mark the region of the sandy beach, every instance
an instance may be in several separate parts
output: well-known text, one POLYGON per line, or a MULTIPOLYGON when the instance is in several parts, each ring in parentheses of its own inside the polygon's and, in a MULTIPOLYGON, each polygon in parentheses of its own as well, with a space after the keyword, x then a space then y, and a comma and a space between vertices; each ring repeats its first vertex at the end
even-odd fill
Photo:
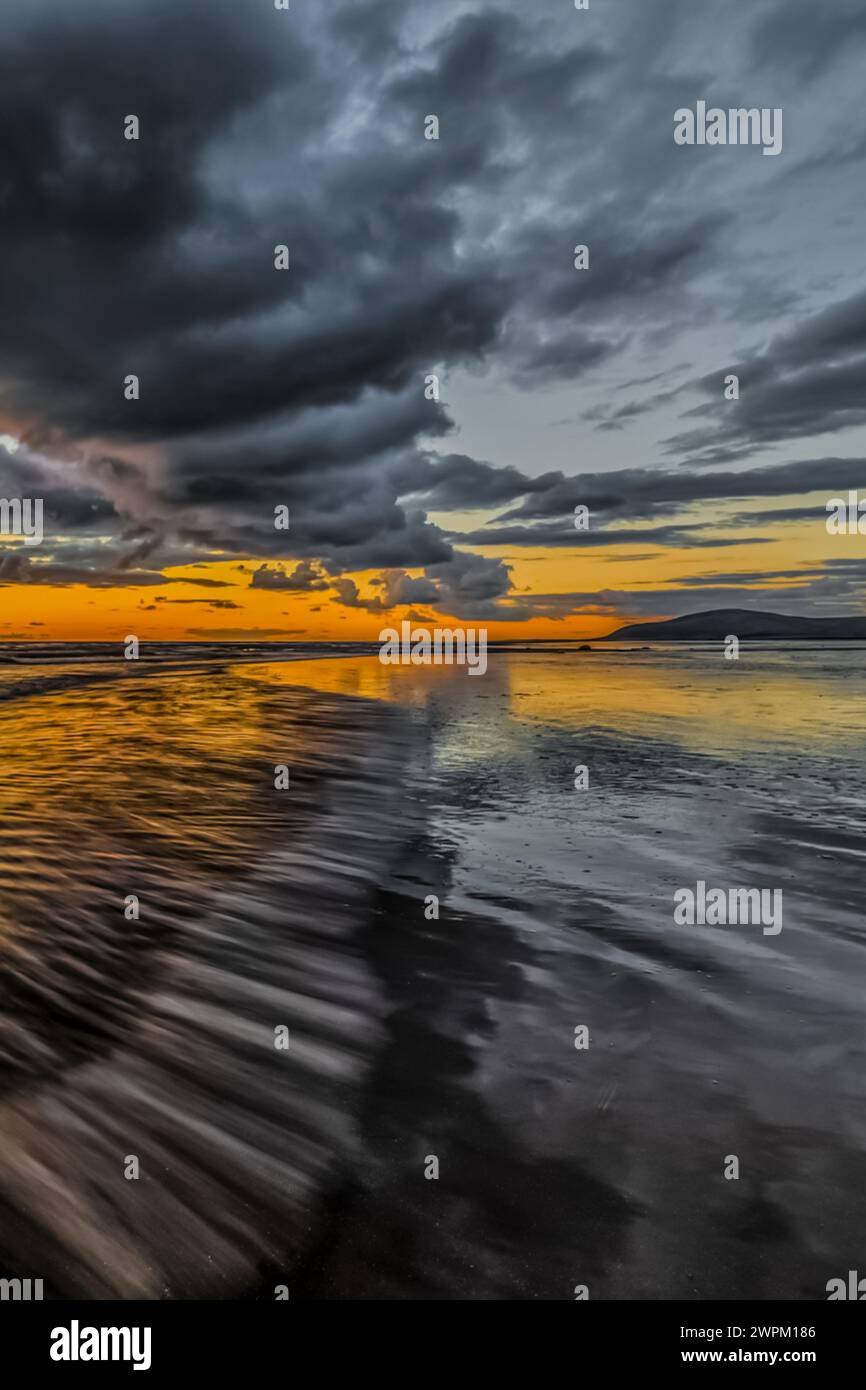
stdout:
POLYGON ((862 773, 866 748, 857 721, 866 682, 866 655, 816 647, 791 658, 757 648, 736 672, 693 651, 500 653, 480 682, 459 671, 389 669, 366 657, 148 672, 147 677, 54 687, 0 703, 0 736, 16 773, 4 785, 4 874, 0 882, 4 1147, 0 1163, 4 1271, 43 1274, 47 1297, 270 1298, 281 1283, 297 1298, 570 1298, 581 1283, 597 1298, 818 1298, 836 1272, 855 1266, 864 1231, 862 773), (784 893, 784 930, 674 926, 673 892, 699 875, 712 883, 774 886, 784 893), (291 766, 290 790, 274 790, 275 765, 291 766), (139 896, 140 921, 124 918, 127 894, 139 896), (740 1181, 723 1178, 728 1155, 739 1156, 740 1181), (589 768, 589 788, 574 789, 575 766, 589 768), (140 1179, 124 1178, 127 1157, 139 1157, 140 1179), (274 1048, 277 1026, 289 1028, 289 1050, 274 1048), (439 1181, 424 1180, 428 1157, 439 1159, 439 1181))

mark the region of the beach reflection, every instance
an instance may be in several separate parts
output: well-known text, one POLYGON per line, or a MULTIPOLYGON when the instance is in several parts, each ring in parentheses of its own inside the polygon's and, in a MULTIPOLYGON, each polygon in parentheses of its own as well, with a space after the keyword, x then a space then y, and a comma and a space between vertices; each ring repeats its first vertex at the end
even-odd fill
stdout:
POLYGON ((376 657, 236 662, 138 672, 92 661, 0 671, 0 1079, 0 1277, 41 1276, 54 1297, 270 1297, 274 1282, 290 1282, 293 1297, 566 1297, 578 1278, 598 1297, 818 1297, 829 1276, 855 1265, 866 1227, 861 1116, 866 1100, 862 851, 866 656, 861 649, 743 650, 738 664, 714 650, 492 652, 483 678, 459 668, 384 667, 376 657), (784 892, 782 934, 674 927, 672 893, 697 879, 784 892), (418 1163, 429 1152, 444 1161, 434 1222, 418 1163), (721 1153, 740 1153, 744 1176, 735 1194, 719 1180, 721 1153), (142 1183, 123 1180, 125 1155, 141 1158, 142 1183), (291 1030, 287 1057, 272 1045, 277 1024, 291 1030), (590 1028, 590 1051, 574 1051, 575 1025, 590 1028), (288 795, 273 785, 277 765, 291 769, 288 795), (575 790, 574 766, 589 768, 589 789, 575 790))
POLYGON ((781 650, 743 644, 739 661, 725 661, 721 648, 656 647, 647 651, 595 647, 589 654, 578 650, 513 652, 491 651, 486 676, 469 678, 465 667, 384 666, 374 657, 244 666, 244 675, 253 680, 289 685, 300 683, 335 693, 421 705, 445 699, 450 706, 482 704, 494 696, 500 705, 499 717, 579 728, 588 727, 636 736, 661 737, 702 751, 758 750, 777 743, 808 749, 837 741, 866 744, 863 704, 866 687, 866 648, 856 643, 843 647, 795 646, 781 650))

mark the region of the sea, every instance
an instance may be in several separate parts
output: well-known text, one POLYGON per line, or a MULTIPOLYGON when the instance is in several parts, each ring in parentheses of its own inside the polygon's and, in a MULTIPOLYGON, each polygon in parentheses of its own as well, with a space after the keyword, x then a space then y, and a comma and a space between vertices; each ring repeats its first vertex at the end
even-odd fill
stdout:
POLYGON ((364 644, 149 644, 140 661, 124 661, 120 644, 2 644, 0 659, 0 1277, 43 1278, 46 1298, 123 1299, 335 1299, 826 1299, 826 1282, 863 1266, 866 1243, 866 646, 743 642, 735 662, 716 644, 525 643, 490 648, 483 678, 462 667, 384 666, 364 644), (678 925, 674 894, 698 886, 780 892, 783 929, 772 936, 760 924, 678 925))

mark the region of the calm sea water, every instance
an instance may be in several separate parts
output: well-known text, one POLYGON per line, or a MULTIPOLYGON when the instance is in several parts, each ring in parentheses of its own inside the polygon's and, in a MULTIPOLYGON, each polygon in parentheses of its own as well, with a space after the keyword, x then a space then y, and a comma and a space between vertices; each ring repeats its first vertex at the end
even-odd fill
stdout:
POLYGON ((231 663, 221 651, 196 669, 123 670, 117 661, 49 650, 0 668, 0 1127, 0 1274, 41 1277, 56 1296, 271 1297, 278 1281, 300 1297, 570 1298, 581 1283, 593 1298, 823 1298, 827 1280, 861 1264, 866 1221, 864 1189, 864 806, 866 651, 861 647, 744 647, 736 664, 712 648, 562 648, 491 654, 488 672, 384 667, 372 656, 231 663), (783 890, 784 928, 675 926, 672 894, 695 883, 783 890), (289 791, 274 790, 275 766, 290 768, 289 791), (273 1046, 277 1026, 289 1028, 288 1051, 273 1046), (589 788, 574 789, 576 766, 588 768, 589 788), (439 1181, 424 1179, 430 1156, 439 1159, 439 1181), (588 1049, 573 1046, 580 1026, 589 1029, 588 1049))

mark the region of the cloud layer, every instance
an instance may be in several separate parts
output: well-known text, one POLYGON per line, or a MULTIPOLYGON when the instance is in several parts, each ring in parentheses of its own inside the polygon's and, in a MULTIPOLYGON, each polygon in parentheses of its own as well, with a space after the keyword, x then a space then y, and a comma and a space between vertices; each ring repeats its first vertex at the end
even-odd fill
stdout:
MULTIPOLYGON (((816 134, 797 140, 824 82, 844 83, 853 51, 866 40, 860 7, 833 0, 819 24, 812 6, 755 2, 746 21, 701 17, 683 0, 656 0, 578 14, 566 7, 373 0, 279 11, 222 0, 84 0, 72 8, 35 0, 0 17, 0 303, 0 428, 23 445, 0 450, 4 494, 44 496, 49 540, 39 562, 12 550, 0 560, 1 583, 152 587, 169 567, 227 557, 254 558, 249 584, 259 590, 325 594, 334 605, 373 612, 418 605, 469 618, 565 616, 586 596, 517 592, 508 553, 529 547, 704 550, 762 544, 787 507, 711 522, 700 507, 811 492, 823 477, 832 491, 866 481, 857 429, 865 424, 866 299, 840 256, 831 272, 791 279, 786 258, 772 277, 758 225, 769 203, 791 206, 816 176, 816 134), (729 149, 712 174, 671 141, 671 114, 685 98, 726 93, 737 72, 750 75, 752 101, 791 99, 784 170, 729 149), (521 461, 461 449, 455 436, 465 422, 448 400, 448 381, 474 379, 520 400, 540 443, 521 461), (641 462, 553 468, 544 455, 553 415, 567 392, 585 395, 576 409, 598 440, 639 439, 641 462), (742 378, 740 402, 724 402, 719 382, 731 370, 742 378), (590 535, 573 530, 576 504, 594 510, 590 535), (573 247, 591 245, 591 270, 574 270, 573 247), (827 435, 850 447, 828 468, 827 435), (427 114, 439 116, 440 140, 423 139, 427 114), (275 246, 289 246, 290 270, 274 269, 275 246), (291 529, 274 528, 274 508, 289 507, 291 529), (139 140, 123 139, 128 115, 139 117, 139 140), (122 384, 134 373, 141 397, 126 400, 122 384), (431 372, 442 378, 439 401, 424 388, 431 372), (379 574, 365 597, 353 575, 379 574)), ((817 600, 826 590, 823 573, 803 582, 817 600)), ((836 140, 832 111, 823 132, 836 140)))

